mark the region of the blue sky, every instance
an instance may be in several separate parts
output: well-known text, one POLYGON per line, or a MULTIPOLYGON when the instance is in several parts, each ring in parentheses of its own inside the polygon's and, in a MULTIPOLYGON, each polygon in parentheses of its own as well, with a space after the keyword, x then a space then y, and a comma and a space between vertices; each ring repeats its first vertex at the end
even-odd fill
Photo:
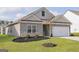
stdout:
MULTIPOLYGON (((24 16, 31 12, 40 8, 41 7, 0 7, 0 19, 5 20, 9 20, 7 19, 11 20, 15 20, 22 17, 23 16, 24 16)), ((49 10, 56 15, 61 14, 63 14, 65 11, 70 10, 79 10, 79 7, 47 7, 48 11, 49 10)))

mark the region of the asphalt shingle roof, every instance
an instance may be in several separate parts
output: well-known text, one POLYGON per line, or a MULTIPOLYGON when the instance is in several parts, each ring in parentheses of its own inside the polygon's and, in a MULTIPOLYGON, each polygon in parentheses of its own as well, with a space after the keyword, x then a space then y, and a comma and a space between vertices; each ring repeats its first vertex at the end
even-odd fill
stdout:
POLYGON ((76 14, 77 15, 79 15, 79 11, 69 10, 72 12, 76 14))
POLYGON ((55 16, 51 21, 54 22, 61 22, 72 23, 63 15, 59 15, 55 16))

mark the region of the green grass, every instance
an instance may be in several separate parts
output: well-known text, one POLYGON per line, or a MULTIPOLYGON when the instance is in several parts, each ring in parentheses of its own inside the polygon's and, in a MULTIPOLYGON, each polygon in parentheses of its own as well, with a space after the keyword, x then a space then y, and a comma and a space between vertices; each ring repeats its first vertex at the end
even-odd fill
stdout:
POLYGON ((78 51, 79 53, 79 42, 71 40, 69 40, 61 38, 51 38, 47 40, 34 41, 30 42, 20 42, 22 43, 16 42, 12 42, 12 39, 15 38, 15 37, 7 35, 0 35, 0 49, 8 49, 8 51, 13 52, 67 52, 65 51, 69 52, 73 52, 78 51), (55 47, 43 47, 42 44, 44 43, 48 43, 46 42, 51 42, 57 44, 57 46, 55 47))

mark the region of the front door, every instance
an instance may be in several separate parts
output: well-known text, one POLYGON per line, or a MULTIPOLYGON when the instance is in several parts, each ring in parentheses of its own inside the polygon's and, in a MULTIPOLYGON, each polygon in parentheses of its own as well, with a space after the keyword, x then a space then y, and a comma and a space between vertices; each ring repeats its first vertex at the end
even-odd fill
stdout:
POLYGON ((43 25, 43 35, 45 36, 49 36, 49 25, 43 25))

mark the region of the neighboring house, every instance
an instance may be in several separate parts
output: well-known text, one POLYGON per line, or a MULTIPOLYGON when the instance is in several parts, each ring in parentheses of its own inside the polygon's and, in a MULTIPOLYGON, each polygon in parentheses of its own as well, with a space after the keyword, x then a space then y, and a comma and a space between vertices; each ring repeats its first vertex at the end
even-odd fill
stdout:
POLYGON ((5 34, 6 29, 5 28, 7 25, 13 23, 13 21, 10 21, 0 20, 0 34, 5 34))
POLYGON ((66 18, 72 22, 71 29, 72 27, 71 32, 79 32, 79 11, 69 10, 70 11, 66 11, 64 15, 66 18))
POLYGON ((0 28, 0 34, 5 34, 5 28, 6 27, 2 26, 0 28))
POLYGON ((24 36, 29 35, 33 36, 37 35, 52 36, 69 36, 70 34, 70 26, 71 24, 70 20, 69 22, 67 18, 62 15, 60 15, 56 16, 52 14, 49 10, 43 7, 39 9, 23 17, 19 19, 17 19, 19 20, 11 24, 6 27, 6 34, 16 36, 24 36))

